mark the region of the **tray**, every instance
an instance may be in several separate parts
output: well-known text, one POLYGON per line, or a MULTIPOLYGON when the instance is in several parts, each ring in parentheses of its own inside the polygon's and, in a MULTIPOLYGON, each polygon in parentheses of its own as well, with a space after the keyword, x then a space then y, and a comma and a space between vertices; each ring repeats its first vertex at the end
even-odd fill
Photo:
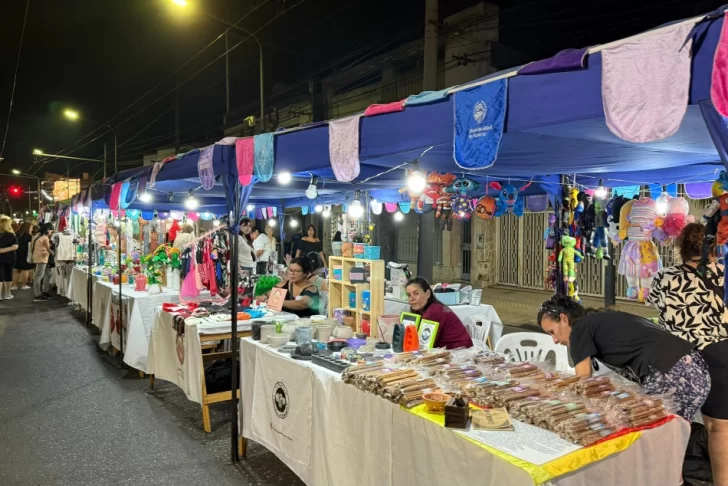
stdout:
POLYGON ((317 354, 312 356, 312 363, 330 370, 337 373, 341 373, 348 368, 352 363, 345 361, 335 358, 328 356, 324 356, 317 354))

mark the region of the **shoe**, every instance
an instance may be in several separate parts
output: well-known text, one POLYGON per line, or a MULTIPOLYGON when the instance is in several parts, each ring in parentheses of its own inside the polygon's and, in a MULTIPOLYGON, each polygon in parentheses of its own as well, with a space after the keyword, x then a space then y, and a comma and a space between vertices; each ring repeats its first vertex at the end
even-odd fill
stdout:
POLYGON ((44 297, 47 299, 53 298, 51 297, 53 296, 49 293, 43 292, 42 295, 44 297))
POLYGON ((38 296, 34 297, 34 302, 43 302, 49 300, 47 297, 40 295, 42 296, 38 296))
POLYGON ((14 299, 14 296, 12 294, 8 294, 3 297, 4 300, 9 300, 14 299))
POLYGON ((23 290, 31 289, 31 287, 26 285, 27 286, 23 286, 22 289, 23 290))

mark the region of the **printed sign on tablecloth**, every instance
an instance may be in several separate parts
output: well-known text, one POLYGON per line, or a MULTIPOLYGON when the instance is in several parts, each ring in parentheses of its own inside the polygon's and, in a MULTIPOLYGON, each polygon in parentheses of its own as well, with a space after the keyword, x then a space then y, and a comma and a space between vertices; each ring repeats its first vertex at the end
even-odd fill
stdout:
POLYGON ((267 302, 267 308, 276 312, 281 312, 283 303, 285 299, 287 293, 287 289, 279 288, 275 287, 271 290, 269 298, 267 302))
POLYGON ((454 110, 454 158, 459 167, 466 169, 484 169, 490 167, 496 160, 503 132, 507 101, 507 80, 503 79, 455 93, 454 110))
POLYGON ((303 367, 294 362, 279 357, 264 349, 257 349, 257 362, 254 380, 254 390, 252 410, 252 439, 266 447, 279 457, 288 457, 283 462, 294 461, 308 467, 311 461, 313 384, 314 376, 310 368, 303 367))
POLYGON ((120 343, 120 334, 123 335, 124 343, 123 349, 126 350, 128 337, 129 323, 131 311, 131 299, 125 297, 120 301, 119 294, 113 294, 111 299, 110 314, 110 342, 115 349, 121 350, 120 343))

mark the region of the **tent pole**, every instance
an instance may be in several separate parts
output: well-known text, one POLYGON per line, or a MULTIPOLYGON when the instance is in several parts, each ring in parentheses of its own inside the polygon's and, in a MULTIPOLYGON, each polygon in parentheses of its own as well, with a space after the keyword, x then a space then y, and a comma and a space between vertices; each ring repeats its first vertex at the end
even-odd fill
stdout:
POLYGON ((605 271, 604 305, 606 307, 614 306, 616 303, 616 270, 614 261, 615 257, 615 253, 614 246, 611 240, 608 237, 608 252, 611 257, 608 261, 605 271))
POLYGON ((238 280, 239 273, 238 258, 239 253, 238 228, 240 217, 240 183, 235 177, 235 183, 233 209, 229 224, 231 245, 231 261, 230 284, 231 294, 230 298, 231 312, 231 357, 232 361, 231 380, 232 397, 231 402, 231 460, 236 463, 240 459, 238 447, 239 433, 238 398, 237 391, 239 387, 237 345, 238 280))
POLYGON ((93 288, 94 284, 93 279, 93 261, 92 224, 91 226, 93 211, 93 201, 89 208, 89 218, 87 223, 88 243, 87 252, 88 250, 87 285, 86 321, 87 328, 92 324, 93 293, 93 288))

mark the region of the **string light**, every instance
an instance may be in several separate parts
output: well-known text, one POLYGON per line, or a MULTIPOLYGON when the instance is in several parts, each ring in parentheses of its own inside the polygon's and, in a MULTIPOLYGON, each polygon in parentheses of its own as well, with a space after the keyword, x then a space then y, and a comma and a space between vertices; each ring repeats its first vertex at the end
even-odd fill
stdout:
POLYGON ((254 210, 255 209, 255 205, 253 204, 248 204, 246 207, 247 211, 250 212, 254 210))
POLYGON ((327 218, 331 216, 331 205, 327 204, 328 205, 324 205, 324 207, 322 215, 325 218, 327 218))
POLYGON ((298 223, 297 219, 293 218, 290 221, 289 226, 292 228, 296 228, 298 227, 298 223))
POLYGON ((283 185, 286 185, 290 183, 292 179, 292 175, 288 172, 281 172, 278 176, 278 182, 283 185))
POLYGON ((409 192, 413 194, 421 194, 424 190, 426 186, 426 180, 423 174, 419 170, 419 163, 417 162, 412 163, 412 168, 409 172, 407 178, 407 187, 409 192))
POLYGON ((324 208, 323 205, 319 204, 317 204, 314 209, 316 213, 320 213, 322 212, 324 208))
POLYGON ((663 185, 663 190, 660 196, 656 197, 656 210, 657 214, 661 217, 665 217, 667 213, 671 196, 665 191, 665 187, 663 185))
POLYGON ((310 183, 305 193, 307 198, 310 199, 316 199, 318 196, 317 188, 316 185, 318 180, 317 178, 312 176, 310 183))
POLYGON ((153 201, 153 197, 152 194, 146 191, 140 195, 139 198, 141 202, 145 203, 149 203, 153 201))
POLYGON ((599 179, 599 186, 595 191, 595 197, 598 199, 606 199, 607 195, 607 191, 606 189, 603 185, 603 179, 599 179))
POLYGON ((355 193, 354 199, 349 206, 348 211, 348 215, 353 219, 357 219, 362 217, 364 213, 364 208, 361 202, 361 193, 358 189, 355 193))
POLYGON ((395 222, 401 222, 404 218, 404 214, 400 211, 396 211, 394 214, 393 218, 395 222))
POLYGON ((268 225, 272 227, 275 227, 277 223, 278 222, 274 219, 269 219, 268 221, 268 225))

